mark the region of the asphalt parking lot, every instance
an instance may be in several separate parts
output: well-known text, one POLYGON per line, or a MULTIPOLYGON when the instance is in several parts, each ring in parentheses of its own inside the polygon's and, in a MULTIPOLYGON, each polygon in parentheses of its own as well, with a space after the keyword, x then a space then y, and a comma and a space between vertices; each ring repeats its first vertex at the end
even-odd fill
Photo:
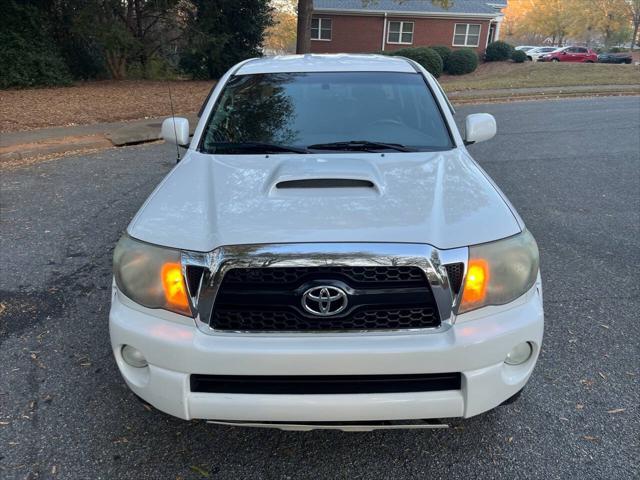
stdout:
POLYGON ((136 210, 174 163, 174 150, 161 144, 124 148, 0 170, 0 269, 0 477, 4 479, 39 478, 168 479, 427 478, 593 478, 608 479, 639 478, 640 310, 638 266, 640 262, 640 96, 468 106, 459 109, 458 117, 484 110, 497 116, 499 135, 493 140, 469 148, 514 204, 540 244, 547 327, 539 365, 519 402, 455 424, 448 430, 353 433, 325 431, 303 433, 221 427, 175 419, 141 405, 124 385, 109 350, 108 327, 112 248, 136 210))

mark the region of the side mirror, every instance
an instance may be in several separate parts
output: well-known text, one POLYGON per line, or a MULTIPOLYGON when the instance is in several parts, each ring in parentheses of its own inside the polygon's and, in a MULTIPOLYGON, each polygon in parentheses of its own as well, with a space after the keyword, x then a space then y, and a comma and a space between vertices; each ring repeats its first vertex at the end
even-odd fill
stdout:
POLYGON ((468 115, 465 120, 465 134, 464 139, 465 145, 471 144, 488 140, 494 137, 497 131, 497 127, 495 119, 492 115, 485 113, 480 113, 476 114, 468 115))
POLYGON ((189 122, 186 118, 178 117, 172 117, 164 120, 161 129, 161 137, 167 142, 179 145, 187 148, 190 142, 189 133, 189 122))
POLYGON ((561 53, 562 55, 566 55, 567 53, 567 51, 562 51, 561 53))

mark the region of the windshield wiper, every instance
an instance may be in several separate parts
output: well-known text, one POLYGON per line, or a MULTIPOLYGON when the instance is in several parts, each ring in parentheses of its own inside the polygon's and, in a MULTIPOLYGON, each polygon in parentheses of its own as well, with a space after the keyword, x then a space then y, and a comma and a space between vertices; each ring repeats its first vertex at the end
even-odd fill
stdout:
POLYGON ((380 149, 388 149, 405 152, 410 152, 415 151, 414 149, 407 147, 401 144, 377 142, 363 140, 361 141, 349 141, 326 143, 322 143, 310 145, 307 148, 311 150, 356 150, 368 151, 380 149))
POLYGON ((252 151, 255 153, 278 153, 282 152, 303 153, 310 153, 306 148, 285 145, 256 142, 216 142, 209 147, 209 150, 214 149, 217 151, 219 149, 223 151, 252 151))

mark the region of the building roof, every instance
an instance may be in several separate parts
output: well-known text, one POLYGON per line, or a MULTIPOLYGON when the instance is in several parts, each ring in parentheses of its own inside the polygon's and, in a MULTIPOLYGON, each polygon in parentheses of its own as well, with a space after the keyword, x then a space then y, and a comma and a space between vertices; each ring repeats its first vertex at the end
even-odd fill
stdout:
POLYGON ((426 15, 431 14, 440 15, 455 14, 470 15, 498 15, 501 8, 507 7, 507 0, 450 0, 450 8, 444 8, 436 2, 429 0, 319 0, 313 0, 314 9, 318 11, 339 11, 352 12, 359 11, 366 13, 396 12, 406 14, 419 14, 426 15))
POLYGON ((391 56, 359 54, 306 54, 304 55, 288 55, 269 57, 263 57, 250 60, 245 63, 236 71, 236 75, 271 73, 316 72, 337 72, 341 71, 348 72, 368 71, 416 73, 415 69, 406 59, 391 56))

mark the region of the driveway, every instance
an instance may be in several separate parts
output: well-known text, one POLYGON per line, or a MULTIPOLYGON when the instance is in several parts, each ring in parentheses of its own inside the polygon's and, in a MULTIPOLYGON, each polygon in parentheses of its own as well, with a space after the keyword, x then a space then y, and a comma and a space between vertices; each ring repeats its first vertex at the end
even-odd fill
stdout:
POLYGON ((523 397, 516 403, 464 421, 447 430, 361 433, 319 432, 300 433, 220 427, 197 421, 185 422, 146 408, 126 388, 111 357, 108 329, 112 247, 149 192, 172 167, 175 151, 161 144, 110 150, 90 155, 69 157, 1 171, 0 307, 0 478, 31 478, 153 479, 408 478, 638 478, 640 379, 640 304, 638 270, 640 255, 640 96, 472 106, 459 109, 458 116, 486 110, 496 116, 500 132, 495 139, 469 149, 513 202, 540 244, 547 324, 541 358, 523 397))

